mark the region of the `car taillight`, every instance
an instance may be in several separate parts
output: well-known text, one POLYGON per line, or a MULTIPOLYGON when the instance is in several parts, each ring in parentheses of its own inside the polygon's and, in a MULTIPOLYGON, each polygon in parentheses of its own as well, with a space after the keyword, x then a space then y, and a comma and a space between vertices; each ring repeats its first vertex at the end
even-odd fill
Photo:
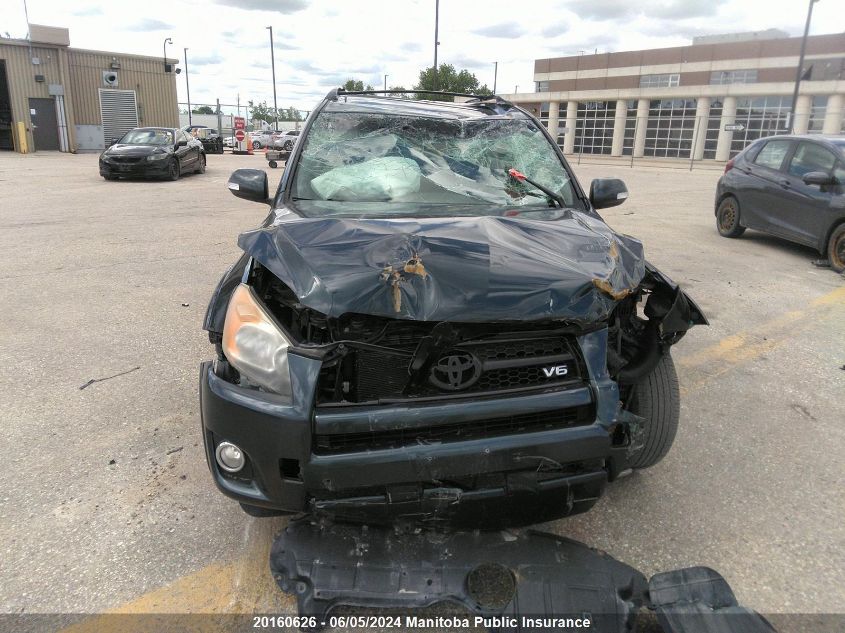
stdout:
POLYGON ((724 174, 727 174, 734 166, 734 160, 732 159, 726 163, 724 170, 724 174))

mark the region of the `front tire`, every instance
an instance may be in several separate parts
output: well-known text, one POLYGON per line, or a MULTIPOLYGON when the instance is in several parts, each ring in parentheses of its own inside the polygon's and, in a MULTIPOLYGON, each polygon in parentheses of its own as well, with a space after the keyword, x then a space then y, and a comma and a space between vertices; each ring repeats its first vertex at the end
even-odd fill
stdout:
POLYGON ((253 140, 252 145, 253 150, 260 150, 262 146, 260 142, 256 141, 254 141, 253 140))
POLYGON ((286 141, 283 146, 283 150, 288 151, 292 150, 293 144, 293 142, 291 141, 286 141))
POLYGON ((740 223, 740 210, 738 200, 732 196, 727 196, 719 204, 716 215, 717 224, 717 228, 721 236, 729 238, 736 238, 740 236, 744 233, 745 229, 740 223))
POLYGON ((167 179, 171 181, 177 181, 181 175, 181 171, 179 163, 177 159, 171 159, 171 160, 168 166, 167 179))
POLYGON ((278 167, 278 165, 277 161, 273 160, 272 160, 268 162, 269 166, 269 167, 274 169, 278 167))
POLYGON ((198 161, 198 165, 195 171, 200 174, 205 173, 206 169, 206 158, 205 154, 200 154, 198 161))
POLYGON ((828 244, 827 253, 831 268, 835 271, 840 273, 845 271, 845 224, 842 224, 835 228, 830 237, 828 244))
POLYGON ((663 355, 653 371, 633 386, 628 401, 628 410, 645 419, 642 437, 642 448, 634 454, 629 463, 632 468, 639 469, 651 467, 661 461, 669 451, 675 439, 680 417, 680 397, 678 379, 672 358, 668 352, 663 355))

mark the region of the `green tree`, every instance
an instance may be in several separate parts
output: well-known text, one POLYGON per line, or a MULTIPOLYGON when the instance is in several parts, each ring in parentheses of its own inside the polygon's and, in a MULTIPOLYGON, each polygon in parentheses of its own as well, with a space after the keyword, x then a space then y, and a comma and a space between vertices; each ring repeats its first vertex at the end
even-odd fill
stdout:
MULTIPOLYGON (((485 84, 481 85, 474 74, 465 69, 457 72, 452 64, 440 64, 438 68, 436 89, 434 79, 434 67, 432 66, 420 71, 418 84, 414 86, 414 90, 436 90, 446 92, 466 93, 486 95, 492 94, 485 84)), ((414 98, 431 100, 452 101, 452 97, 444 95, 435 95, 417 94, 414 98)))
MULTIPOLYGON (((406 89, 402 86, 391 86, 390 85, 389 90, 396 91, 405 91, 406 89)), ((410 96, 407 92, 406 94, 398 95, 401 98, 406 99, 410 99, 410 96)))
POLYGON ((261 120, 269 123, 274 122, 275 118, 273 108, 267 105, 266 101, 256 103, 251 100, 247 102, 251 120, 261 120))
POLYGON ((289 108, 279 110, 279 119, 286 121, 301 121, 303 120, 299 110, 293 107, 287 107, 289 108))
POLYGON ((195 107, 192 111, 193 114, 215 114, 215 110, 211 107, 207 105, 200 105, 202 106, 195 107))
POLYGON ((364 83, 360 80, 355 80, 350 78, 345 82, 343 86, 344 90, 352 92, 355 91, 373 90, 372 86, 368 84, 364 88, 364 83))

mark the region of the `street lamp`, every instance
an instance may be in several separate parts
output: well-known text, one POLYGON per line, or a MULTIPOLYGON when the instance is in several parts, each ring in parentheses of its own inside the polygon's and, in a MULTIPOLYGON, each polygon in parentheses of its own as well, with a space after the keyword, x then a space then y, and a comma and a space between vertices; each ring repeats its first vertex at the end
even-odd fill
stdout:
POLYGON ((386 92, 387 88, 387 79, 389 75, 387 74, 385 74, 384 77, 384 89, 386 92))
POLYGON ((433 85, 434 90, 438 90, 438 47, 439 43, 438 39, 439 19, 439 0, 435 0, 436 4, 435 17, 434 49, 433 85))
POLYGON ((167 56, 166 49, 167 44, 173 44, 172 39, 169 37, 164 39, 163 46, 163 54, 164 72, 168 72, 167 56))
POLYGON ((498 61, 494 61, 494 80, 493 93, 495 96, 496 92, 497 78, 497 73, 498 61))
POLYGON ((184 48, 185 71, 188 111, 189 125, 193 124, 192 123, 192 114, 191 109, 190 96, 188 70, 188 62, 187 55, 188 47, 184 48))
POLYGON ((275 124, 275 131, 278 131, 278 118, 277 95, 276 86, 274 53, 273 32, 272 26, 265 27, 269 30, 270 34, 271 62, 273 89, 274 116, 275 124))
POLYGON ((806 46, 814 3, 819 0, 809 0, 808 12, 804 32, 800 49, 799 61, 796 74, 791 110, 790 132, 794 132, 795 124, 795 115, 798 96, 800 84, 802 77, 806 46))

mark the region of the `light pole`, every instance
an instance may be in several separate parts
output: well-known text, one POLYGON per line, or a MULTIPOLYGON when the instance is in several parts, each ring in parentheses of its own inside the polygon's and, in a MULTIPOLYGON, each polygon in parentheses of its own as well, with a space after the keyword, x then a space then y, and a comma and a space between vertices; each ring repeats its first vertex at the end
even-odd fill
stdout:
POLYGON ((167 44, 173 44, 172 39, 169 37, 164 39, 163 46, 163 57, 164 71, 167 72, 167 59, 166 48, 167 44))
POLYGON ((497 73, 498 61, 494 61, 494 80, 493 93, 495 96, 496 92, 497 78, 497 73))
POLYGON ((275 67, 274 54, 273 31, 272 26, 268 26, 265 28, 269 29, 270 35, 271 59, 271 67, 272 71, 274 108, 275 131, 278 131, 278 116, 277 97, 276 88, 275 67))
POLYGON ((384 89, 386 92, 387 88, 387 79, 389 75, 387 74, 385 74, 384 77, 384 89))
POLYGON ((802 77, 806 46, 814 3, 819 0, 809 0, 808 12, 804 32, 800 49, 799 62, 797 68, 792 101, 790 121, 790 132, 794 132, 795 124, 795 115, 798 96, 800 84, 802 77))
POLYGON ((515 85, 515 88, 514 93, 517 94, 518 92, 519 85, 515 85))
POLYGON ((192 116, 190 100, 190 96, 188 70, 188 63, 187 54, 188 48, 184 48, 185 69, 186 81, 186 85, 187 99, 188 109, 189 125, 193 124, 192 123, 192 116))
POLYGON ((433 89, 438 90, 438 47, 439 43, 438 39, 439 21, 439 0, 435 0, 436 5, 435 14, 434 50, 433 84, 433 89))

